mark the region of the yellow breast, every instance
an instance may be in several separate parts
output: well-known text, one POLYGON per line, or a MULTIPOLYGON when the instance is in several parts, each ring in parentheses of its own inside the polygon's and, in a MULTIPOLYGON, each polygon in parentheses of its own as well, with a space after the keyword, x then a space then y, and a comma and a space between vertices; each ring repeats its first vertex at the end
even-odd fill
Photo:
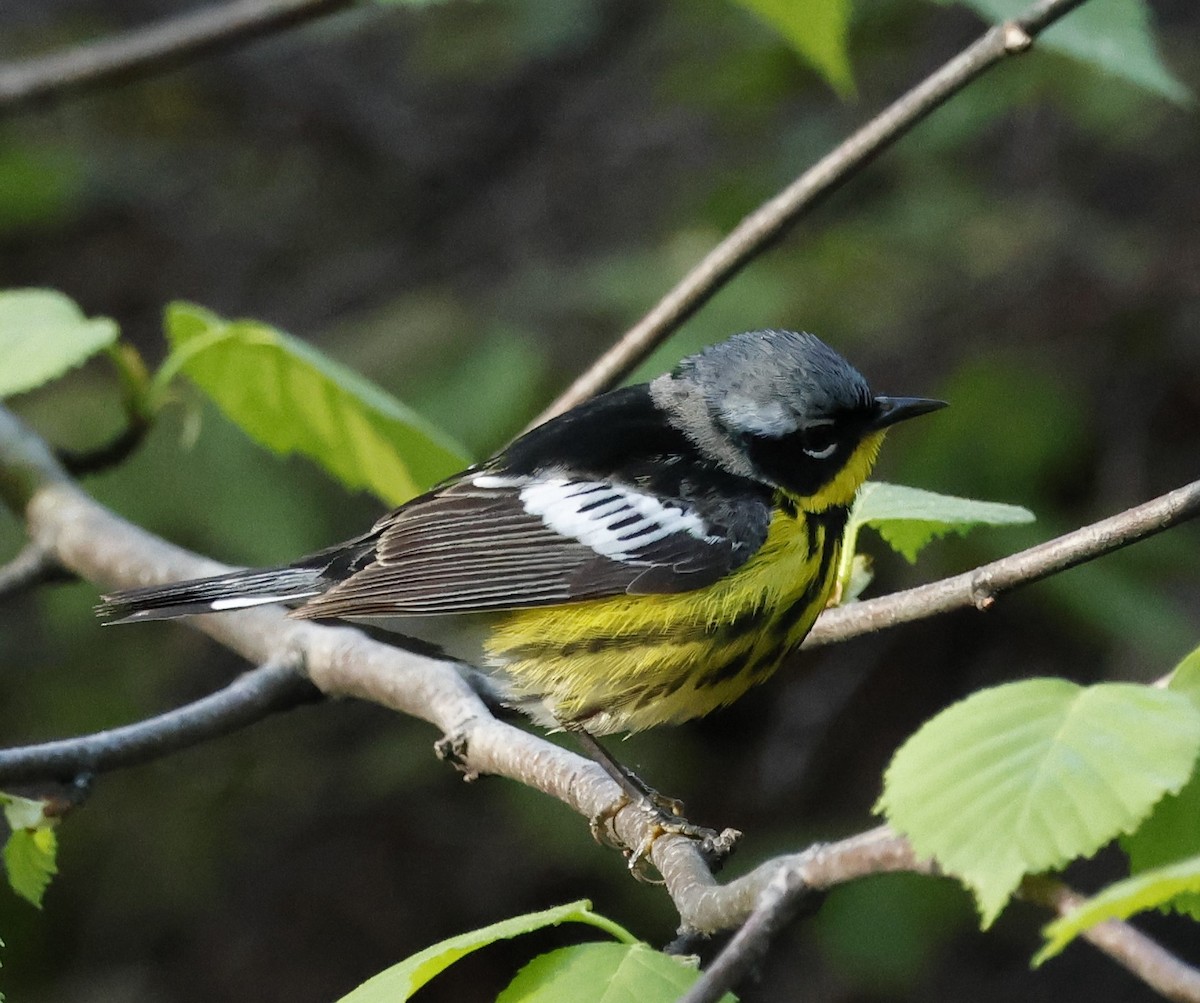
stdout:
POLYGON ((733 701, 776 669, 783 655, 800 643, 831 593, 846 508, 840 505, 819 513, 798 509, 793 500, 784 498, 771 521, 766 542, 746 564, 709 587, 685 593, 612 597, 559 606, 514 611, 501 621, 484 645, 488 664, 504 680, 513 701, 547 728, 577 723, 595 734, 637 730, 700 716, 733 701))

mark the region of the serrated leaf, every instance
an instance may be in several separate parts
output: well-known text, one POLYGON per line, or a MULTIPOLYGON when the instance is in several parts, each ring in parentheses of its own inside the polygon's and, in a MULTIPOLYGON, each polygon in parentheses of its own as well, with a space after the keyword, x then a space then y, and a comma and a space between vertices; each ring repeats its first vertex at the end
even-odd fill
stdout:
POLYGON ((46 824, 45 805, 43 801, 23 797, 0 791, 0 807, 3 811, 7 825, 12 830, 38 827, 46 824))
POLYGON ((71 298, 46 288, 0 291, 0 398, 30 390, 62 375, 115 342, 119 332, 116 322, 106 317, 87 318, 71 298))
POLYGON ((187 304, 174 304, 167 309, 166 329, 174 354, 162 367, 168 375, 176 366, 206 392, 230 419, 256 440, 279 454, 299 453, 313 459, 350 488, 364 488, 397 505, 470 462, 464 450, 382 389, 307 345, 270 326, 251 321, 227 321, 206 310, 187 304))
POLYGON ((782 36, 839 94, 847 95, 853 92, 854 87, 847 46, 850 7, 849 0, 736 0, 739 4, 752 12, 782 36))
POLYGON ((515 917, 442 941, 410 957, 373 977, 342 998, 338 1003, 398 1003, 407 999, 430 980, 463 957, 498 940, 509 939, 549 926, 555 926, 565 922, 580 922, 599 927, 622 939, 633 939, 626 931, 591 911, 590 901, 582 900, 559 907, 515 917))
POLYGON ((977 525, 1012 525, 1032 522, 1035 518, 1032 512, 1020 506, 946 495, 901 485, 873 481, 864 484, 856 499, 851 518, 858 526, 869 525, 877 529, 886 542, 911 563, 915 561, 920 550, 933 539, 951 532, 962 533, 977 525))
MULTIPOLYGON (((1174 864, 1181 860, 1200 854, 1200 773, 1195 773, 1179 793, 1163 797, 1154 808, 1150 816, 1132 833, 1122 839, 1121 844, 1129 859, 1131 872, 1136 875, 1174 864)), ((1174 897, 1168 904, 1173 909, 1200 921, 1200 895, 1191 894, 1174 897)))
MULTIPOLYGON (((1192 96, 1186 87, 1171 74, 1158 55, 1148 7, 1143 0, 1090 0, 1055 23, 1038 38, 1036 46, 1057 50, 1146 90, 1179 103, 1190 101, 1192 96)), ((1027 0, 964 0, 965 4, 990 22, 997 23, 1022 15, 1028 7, 1027 0)))
MULTIPOLYGON (((1164 796, 1137 830, 1122 839, 1121 844, 1129 858, 1132 874, 1137 874, 1172 864, 1200 853, 1200 773, 1194 764, 1192 777, 1178 794, 1164 796)), ((1178 663, 1171 676, 1169 688, 1190 699, 1195 707, 1200 711, 1200 647, 1178 663)), ((1173 898, 1167 905, 1200 921, 1200 895, 1188 894, 1173 898)))
POLYGON ((908 836, 919 856, 935 858, 947 872, 960 878, 974 891, 984 927, 990 926, 1024 876, 1058 868, 1077 857, 1090 855, 1117 836, 1132 831, 1165 793, 1177 793, 1187 782, 1200 747, 1200 714, 1187 698, 1171 692, 1132 684, 1102 684, 1085 688, 1061 679, 1034 679, 981 691, 945 710, 923 726, 896 754, 885 776, 885 789, 878 805, 895 828, 908 836))
POLYGON ((45 890, 52 876, 57 873, 56 862, 56 838, 54 830, 48 825, 32 829, 21 828, 13 831, 4 845, 3 858, 10 885, 15 892, 40 909, 45 890))
MULTIPOLYGON (((566 999, 574 1003, 673 1003, 701 976, 697 969, 675 958, 654 950, 645 944, 588 943, 555 950, 537 957, 527 964, 497 998, 496 1003, 560 1003, 566 999)), ((736 997, 727 992, 722 998, 723 1003, 735 1003, 736 997)))
POLYGON ((1042 931, 1048 942, 1034 958, 1034 964, 1038 965, 1056 955, 1080 933, 1110 919, 1124 919, 1138 912, 1163 906, 1180 895, 1200 893, 1200 855, 1165 867, 1154 869, 1113 884, 1097 895, 1087 900, 1076 909, 1047 925, 1042 931))
POLYGON ((1030 511, 1020 506, 957 497, 879 481, 868 481, 859 491, 846 526, 837 577, 843 599, 856 595, 851 581, 859 531, 865 526, 873 526, 887 543, 913 564, 921 549, 932 540, 951 532, 964 534, 976 525, 1011 525, 1032 522, 1035 517, 1030 511))

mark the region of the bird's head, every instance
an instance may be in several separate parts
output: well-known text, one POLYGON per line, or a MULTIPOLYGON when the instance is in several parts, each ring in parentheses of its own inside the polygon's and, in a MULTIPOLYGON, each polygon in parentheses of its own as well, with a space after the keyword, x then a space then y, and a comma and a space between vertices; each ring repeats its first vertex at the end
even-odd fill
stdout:
POLYGON ((861 373, 819 339, 808 333, 774 330, 741 333, 684 360, 670 373, 653 381, 651 394, 673 425, 686 434, 704 454, 730 472, 785 490, 802 507, 816 509, 849 503, 870 470, 886 429, 896 422, 946 406, 941 400, 875 396, 861 373))

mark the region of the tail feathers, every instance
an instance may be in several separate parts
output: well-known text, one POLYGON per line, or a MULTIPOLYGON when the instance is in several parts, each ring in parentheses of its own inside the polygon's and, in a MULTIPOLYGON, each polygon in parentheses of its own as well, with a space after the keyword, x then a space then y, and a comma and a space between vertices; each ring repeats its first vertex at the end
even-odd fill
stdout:
POLYGON ((96 607, 96 613, 109 624, 162 619, 299 600, 323 593, 330 583, 323 579, 322 568, 283 567, 270 569, 241 571, 165 585, 122 590, 102 596, 103 602, 96 607))

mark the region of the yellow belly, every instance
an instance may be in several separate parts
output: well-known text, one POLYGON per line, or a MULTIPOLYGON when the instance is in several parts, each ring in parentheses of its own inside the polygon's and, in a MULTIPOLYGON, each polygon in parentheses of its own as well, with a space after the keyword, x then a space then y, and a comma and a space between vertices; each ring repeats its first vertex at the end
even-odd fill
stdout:
POLYGON ((548 728, 577 723, 595 734, 638 730, 697 717, 731 702, 775 671, 784 655, 800 643, 827 602, 836 569, 844 508, 822 515, 777 509, 764 544, 744 566, 709 587, 686 593, 610 597, 562 606, 517 610, 502 619, 485 643, 486 661, 508 688, 512 701, 548 728))

